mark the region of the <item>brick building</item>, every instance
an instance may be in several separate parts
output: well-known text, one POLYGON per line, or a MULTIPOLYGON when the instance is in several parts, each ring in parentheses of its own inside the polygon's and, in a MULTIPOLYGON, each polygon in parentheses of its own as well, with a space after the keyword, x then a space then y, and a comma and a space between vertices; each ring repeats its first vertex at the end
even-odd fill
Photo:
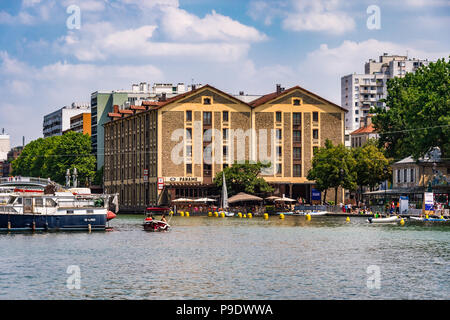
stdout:
POLYGON ((114 112, 108 114, 111 120, 104 125, 105 135, 105 153, 104 186, 107 193, 116 192, 120 194, 120 206, 122 211, 134 211, 160 203, 162 194, 173 200, 180 197, 203 197, 211 194, 214 176, 225 167, 237 162, 250 161, 270 161, 273 166, 261 174, 275 189, 275 194, 283 194, 295 198, 301 197, 309 201, 314 182, 306 179, 314 150, 323 145, 328 138, 335 144, 344 143, 344 122, 346 110, 298 86, 285 90, 278 85, 276 91, 248 103, 211 86, 207 85, 159 102, 148 102, 122 110, 114 105, 114 112))

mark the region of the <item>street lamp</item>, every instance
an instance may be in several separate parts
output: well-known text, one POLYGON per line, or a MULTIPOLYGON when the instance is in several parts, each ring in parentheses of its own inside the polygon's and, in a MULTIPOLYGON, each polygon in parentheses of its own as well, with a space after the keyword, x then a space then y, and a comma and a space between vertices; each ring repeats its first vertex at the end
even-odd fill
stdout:
POLYGON ((386 211, 387 194, 387 183, 388 185, 387 179, 387 175, 389 171, 388 170, 387 166, 384 166, 383 171, 385 178, 385 190, 384 205, 385 213, 386 211))

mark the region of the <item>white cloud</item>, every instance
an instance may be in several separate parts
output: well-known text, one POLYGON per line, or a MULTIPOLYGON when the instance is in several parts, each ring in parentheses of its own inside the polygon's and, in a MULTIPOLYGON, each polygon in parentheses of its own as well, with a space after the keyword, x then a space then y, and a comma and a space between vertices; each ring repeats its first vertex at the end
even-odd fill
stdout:
POLYGON ((192 41, 219 40, 224 41, 241 41, 256 42, 266 40, 267 36, 252 27, 247 26, 229 17, 217 13, 213 10, 211 14, 206 14, 204 18, 200 18, 195 15, 191 14, 184 10, 174 7, 168 7, 163 10, 164 14, 161 20, 161 26, 170 38, 175 40, 188 39, 192 41))
POLYGON ((35 67, 11 57, 4 51, 0 51, 0 94, 4 97, 0 103, 0 127, 5 127, 13 138, 13 143, 18 143, 22 135, 26 135, 27 141, 42 136, 42 120, 44 115, 72 102, 89 102, 91 92, 98 90, 130 89, 131 84, 137 81, 148 81, 152 79, 162 79, 164 75, 160 69, 150 64, 136 65, 105 65, 83 64, 72 64, 60 61, 40 67, 35 67))
POLYGON ((338 0, 318 0, 309 2, 299 1, 294 1, 294 10, 288 13, 282 24, 284 29, 296 31, 314 31, 325 32, 333 34, 342 34, 355 28, 355 22, 353 18, 346 13, 339 10, 340 4, 338 0))
POLYGON ((299 73, 305 75, 311 75, 304 78, 306 84, 312 90, 338 104, 340 104, 340 80, 342 76, 354 73, 364 73, 364 63, 371 59, 376 59, 384 53, 404 55, 408 52, 408 57, 433 60, 448 56, 448 52, 419 49, 411 45, 381 41, 373 39, 360 42, 351 41, 347 40, 337 47, 331 48, 326 44, 322 44, 318 49, 308 53, 307 57, 299 66, 299 73))

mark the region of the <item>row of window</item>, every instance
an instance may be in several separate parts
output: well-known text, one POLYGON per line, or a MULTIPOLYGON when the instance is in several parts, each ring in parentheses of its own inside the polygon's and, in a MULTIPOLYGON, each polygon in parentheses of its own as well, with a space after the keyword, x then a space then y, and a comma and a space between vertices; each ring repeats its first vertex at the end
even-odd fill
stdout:
MULTIPOLYGON (((211 125, 212 121, 212 112, 207 111, 203 111, 203 124, 206 125, 211 125)), ((293 114, 293 125, 297 125, 295 126, 301 125, 301 113, 296 112, 294 113, 293 114)), ((192 122, 192 110, 186 110, 185 115, 185 121, 188 122, 192 122)), ((229 112, 227 111, 222 111, 222 121, 224 122, 228 122, 229 120, 229 112)), ((278 123, 282 122, 282 112, 278 110, 275 114, 276 120, 278 123)), ((318 122, 319 120, 319 113, 317 112, 313 112, 312 114, 313 118, 313 122, 318 122)))
POLYGON ((404 183, 411 182, 415 182, 415 177, 416 173, 414 168, 404 168, 406 169, 401 169, 395 170, 396 179, 397 183, 404 183))

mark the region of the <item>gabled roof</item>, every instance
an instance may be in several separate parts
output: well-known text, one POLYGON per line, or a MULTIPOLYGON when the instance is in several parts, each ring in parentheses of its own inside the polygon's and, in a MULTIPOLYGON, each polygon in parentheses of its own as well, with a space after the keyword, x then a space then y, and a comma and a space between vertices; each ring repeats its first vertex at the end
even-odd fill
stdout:
POLYGON ((376 131, 372 123, 371 123, 367 126, 365 126, 358 129, 350 133, 350 135, 361 134, 365 134, 376 133, 376 131))
POLYGON ((229 98, 242 104, 249 105, 247 106, 251 107, 251 105, 233 96, 214 87, 208 84, 205 85, 195 89, 175 96, 164 101, 159 101, 159 106, 158 104, 157 108, 160 108, 171 103, 182 99, 189 96, 197 93, 205 89, 210 89, 214 90, 223 95, 224 95, 229 98))
POLYGON ((304 92, 314 97, 338 108, 346 112, 349 112, 346 109, 328 100, 297 85, 286 90, 284 90, 280 92, 275 92, 264 95, 258 99, 254 100, 249 103, 252 107, 257 107, 264 104, 269 102, 283 95, 287 94, 296 90, 299 90, 304 92))

